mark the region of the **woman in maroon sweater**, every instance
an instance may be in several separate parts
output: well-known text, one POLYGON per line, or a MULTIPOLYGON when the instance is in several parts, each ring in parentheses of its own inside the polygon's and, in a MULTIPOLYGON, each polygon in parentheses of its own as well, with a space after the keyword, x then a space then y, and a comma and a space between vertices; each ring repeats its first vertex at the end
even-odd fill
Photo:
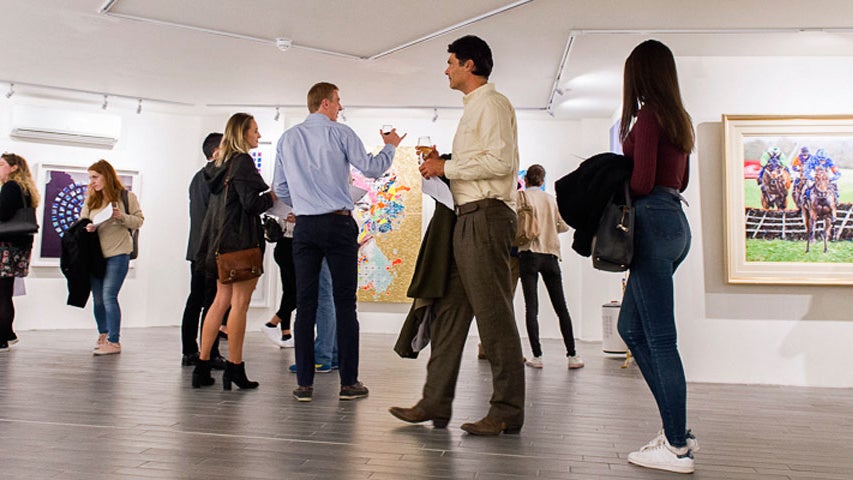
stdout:
POLYGON ((673 274, 688 252, 691 239, 690 228, 681 207, 681 194, 688 184, 688 155, 694 145, 694 133, 690 117, 682 105, 674 59, 668 47, 656 40, 647 40, 636 47, 625 62, 621 127, 624 154, 634 160, 630 184, 636 213, 634 256, 618 322, 619 331, 633 355, 658 405, 663 428, 654 439, 638 451, 628 454, 629 462, 645 467, 684 473, 694 472, 693 452, 699 446, 686 427, 686 385, 683 367, 677 347, 674 311, 673 274))

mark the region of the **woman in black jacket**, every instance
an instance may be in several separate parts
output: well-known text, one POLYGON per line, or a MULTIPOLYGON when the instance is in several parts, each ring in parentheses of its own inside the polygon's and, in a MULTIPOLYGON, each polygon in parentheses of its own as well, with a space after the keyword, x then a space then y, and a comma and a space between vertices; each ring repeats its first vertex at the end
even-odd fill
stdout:
MULTIPOLYGON (((13 293, 15 277, 26 277, 28 273, 33 241, 33 234, 0 236, 0 351, 8 351, 9 346, 18 342, 18 338, 13 329, 14 314, 13 293)), ((12 153, 3 153, 0 157, 0 185, 0 222, 5 222, 11 219, 20 208, 37 207, 39 200, 39 195, 26 160, 22 157, 12 153)))
MULTIPOLYGON (((204 168, 204 175, 211 192, 210 203, 203 223, 201 242, 197 261, 205 262, 206 271, 216 272, 216 254, 232 252, 257 247, 264 248, 264 244, 260 214, 272 207, 275 196, 258 172, 248 151, 257 147, 260 136, 257 124, 252 116, 244 113, 238 113, 229 118, 221 144, 219 156, 204 168)), ((247 280, 225 284, 218 281, 216 297, 207 312, 203 324, 200 355, 191 379, 193 388, 212 385, 214 381, 210 374, 210 353, 212 345, 218 334, 221 321, 207 321, 207 319, 222 319, 230 305, 227 327, 228 331, 229 357, 223 376, 223 389, 230 390, 232 381, 242 388, 256 388, 259 383, 248 380, 242 360, 242 349, 245 332, 246 316, 252 293, 257 283, 257 277, 247 280)))

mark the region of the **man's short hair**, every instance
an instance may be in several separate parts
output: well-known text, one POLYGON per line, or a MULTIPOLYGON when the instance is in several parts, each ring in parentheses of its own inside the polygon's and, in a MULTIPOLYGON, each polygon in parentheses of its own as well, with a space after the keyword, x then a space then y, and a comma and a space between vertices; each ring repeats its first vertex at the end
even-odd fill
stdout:
POLYGON ((312 86, 307 95, 307 105, 310 113, 315 113, 320 107, 324 99, 332 100, 334 91, 339 90, 337 86, 331 83, 325 82, 319 82, 312 86))
POLYGON ((206 159, 210 160, 213 156, 216 149, 220 146, 223 135, 222 133, 209 133, 203 142, 202 149, 206 159))
POLYGON ((491 50, 487 43, 479 37, 471 35, 467 35, 460 38, 448 45, 447 52, 455 55, 461 65, 468 60, 472 60, 474 64, 473 74, 480 76, 488 79, 492 71, 494 64, 491 50))

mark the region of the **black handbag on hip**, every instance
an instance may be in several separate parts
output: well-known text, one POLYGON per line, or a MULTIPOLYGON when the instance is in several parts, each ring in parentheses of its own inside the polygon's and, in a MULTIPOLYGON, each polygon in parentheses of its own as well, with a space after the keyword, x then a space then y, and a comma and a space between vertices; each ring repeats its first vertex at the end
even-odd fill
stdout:
POLYGON ((8 220, 4 222, 0 222, 0 236, 13 236, 33 234, 37 233, 39 229, 35 208, 27 206, 26 198, 22 192, 22 201, 24 206, 15 211, 14 215, 8 220))
POLYGON ((592 262, 595 269, 612 272, 621 272, 629 269, 633 258, 634 242, 635 213, 631 203, 628 181, 625 181, 623 193, 615 192, 606 205, 595 235, 592 241, 592 262))

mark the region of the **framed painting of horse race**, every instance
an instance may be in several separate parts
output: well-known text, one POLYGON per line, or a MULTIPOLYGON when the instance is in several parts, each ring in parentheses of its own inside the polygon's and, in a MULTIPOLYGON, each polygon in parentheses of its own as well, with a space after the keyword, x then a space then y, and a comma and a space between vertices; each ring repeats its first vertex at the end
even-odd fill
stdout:
POLYGON ((729 283, 844 285, 853 284, 853 116, 759 116, 723 115, 724 145, 725 212, 727 275, 729 283))

